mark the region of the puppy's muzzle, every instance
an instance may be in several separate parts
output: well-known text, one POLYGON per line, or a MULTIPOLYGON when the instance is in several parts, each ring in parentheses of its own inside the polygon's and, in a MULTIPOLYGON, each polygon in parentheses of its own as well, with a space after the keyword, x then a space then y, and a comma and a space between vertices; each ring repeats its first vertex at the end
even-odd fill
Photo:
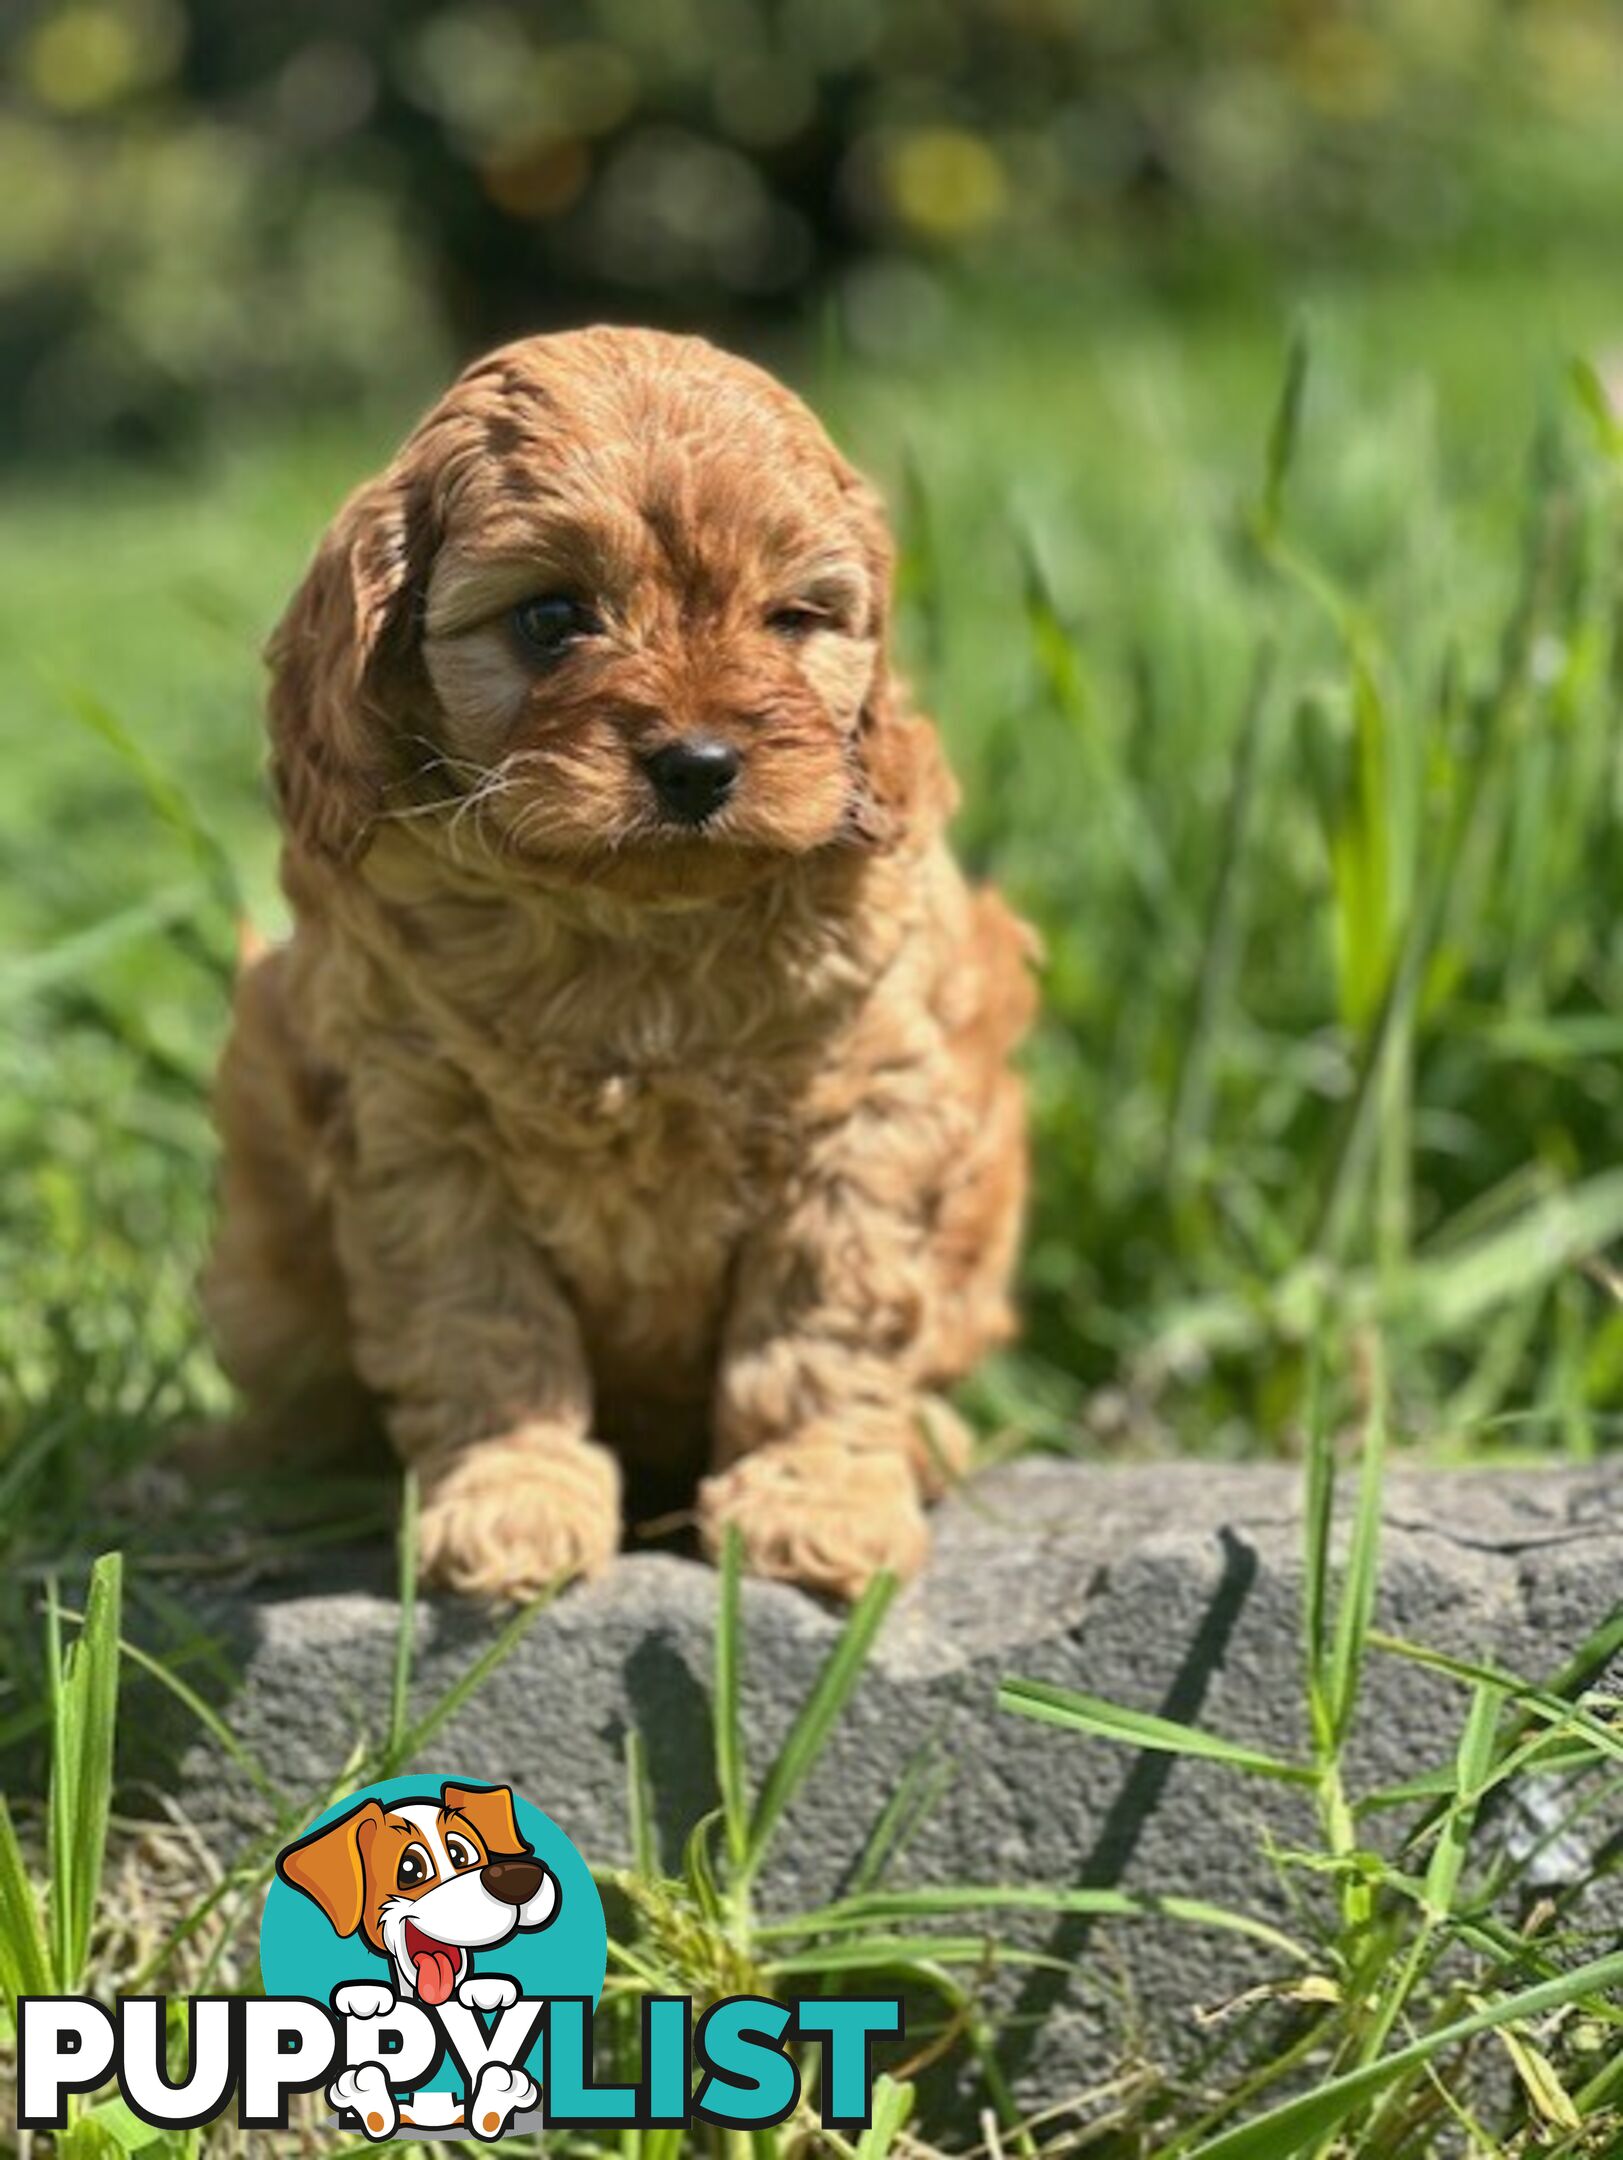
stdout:
POLYGON ((672 742, 647 756, 642 762, 663 813, 680 824, 697 827, 703 824, 722 807, 734 789, 741 763, 739 753, 726 743, 709 737, 689 737, 672 742))
POLYGON ((518 1857, 488 1862, 480 1871, 480 1879, 484 1888, 500 1902, 515 1907, 522 1907, 540 1890, 544 1877, 544 1871, 541 1865, 532 1859, 518 1857))

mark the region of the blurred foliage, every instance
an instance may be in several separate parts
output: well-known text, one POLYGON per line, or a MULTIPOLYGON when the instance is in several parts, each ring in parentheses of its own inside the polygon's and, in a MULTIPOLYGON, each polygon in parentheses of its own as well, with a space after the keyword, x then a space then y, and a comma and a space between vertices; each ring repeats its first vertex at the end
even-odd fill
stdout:
POLYGON ((1559 246, 1610 236, 1623 183, 1623 11, 1603 0, 1252 0, 531 0, 284 0, 9 0, 0 13, 0 427, 26 443, 170 441, 202 420, 428 382, 451 350, 589 312, 720 325, 833 300, 846 338, 868 357, 892 359, 942 331, 942 285, 993 258, 1034 275, 1131 252, 1174 276, 1209 280, 1251 253, 1305 260, 1559 246))

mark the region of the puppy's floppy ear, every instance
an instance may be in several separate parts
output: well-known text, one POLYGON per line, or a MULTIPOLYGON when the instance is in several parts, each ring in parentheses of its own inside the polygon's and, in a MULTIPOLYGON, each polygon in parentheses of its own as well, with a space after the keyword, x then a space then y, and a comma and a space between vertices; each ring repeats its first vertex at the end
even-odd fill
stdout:
POLYGON ((476 1788, 446 1782, 441 1789, 442 1808, 464 1815, 478 1834, 488 1854, 511 1856, 529 1852, 530 1847, 517 1826, 511 1787, 476 1788))
POLYGON ((846 821, 850 839, 862 846, 881 850, 896 842, 915 810, 925 804, 945 815, 953 805, 952 788, 930 724, 908 709, 905 693, 892 677, 889 654, 889 628, 895 551, 886 510, 877 488, 840 458, 838 475, 869 574, 870 606, 864 632, 876 645, 873 673, 859 713, 853 750, 858 780, 846 821))
POLYGON ((365 1858, 385 1816, 377 1800, 370 1800, 280 1852, 275 1869, 284 1882, 312 1899, 341 1938, 358 1931, 365 1912, 365 1858))
POLYGON ((433 546, 428 490, 408 472, 393 468, 349 497, 338 513, 269 642, 266 655, 271 674, 268 708, 274 782, 290 834, 309 850, 339 861, 360 854, 397 765, 403 722, 400 708, 411 692, 412 617, 433 546))

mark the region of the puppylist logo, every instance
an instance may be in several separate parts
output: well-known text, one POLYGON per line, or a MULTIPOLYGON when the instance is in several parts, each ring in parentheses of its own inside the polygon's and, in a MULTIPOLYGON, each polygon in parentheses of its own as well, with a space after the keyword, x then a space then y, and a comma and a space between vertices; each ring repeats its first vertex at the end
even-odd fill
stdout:
POLYGON ((783 2122, 799 2104, 802 2084, 790 2045, 808 2041, 821 2047, 820 2112, 825 2128, 865 2129, 870 2121, 873 2042, 902 2034, 901 2004, 894 1998, 772 2000, 747 1994, 714 2001, 695 2022, 688 1997, 646 1997, 642 2003, 640 2073, 634 2085, 593 2082, 590 2019, 605 1982, 608 1933, 591 1870, 554 1821, 508 1786, 429 1776, 391 1779, 336 1804, 279 1854, 260 1933, 264 1997, 209 1996, 188 2001, 186 2072, 171 2082, 166 2061, 166 1999, 120 1995, 114 2012, 90 1998, 24 1997, 18 2015, 19 2128, 62 2130, 69 2098, 115 2080, 131 2111, 154 2128, 196 2128, 222 2117, 234 2093, 242 2129, 286 2128, 291 2095, 323 2089, 337 2131, 381 2142, 401 2133, 500 2138, 512 2130, 682 2127, 695 2120, 747 2131, 783 2122))

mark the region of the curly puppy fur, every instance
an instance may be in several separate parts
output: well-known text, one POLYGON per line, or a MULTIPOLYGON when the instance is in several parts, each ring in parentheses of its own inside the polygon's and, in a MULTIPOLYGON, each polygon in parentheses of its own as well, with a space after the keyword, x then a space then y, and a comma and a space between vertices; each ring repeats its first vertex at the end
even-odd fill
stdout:
POLYGON ((469 368, 378 477, 343 505, 271 642, 269 720, 294 935, 244 968, 222 1072, 223 1211, 204 1291, 220 1355, 264 1427, 330 1454, 338 1415, 370 1403, 421 1482, 423 1559, 430 1578, 468 1592, 514 1596, 605 1564, 621 1542, 622 1480, 696 1506, 708 1549, 734 1524, 754 1570, 850 1596, 881 1566, 911 1573, 928 1549, 923 1503, 964 1460, 965 1435, 937 1392, 1005 1335, 1024 1180, 1023 1099, 1007 1060, 1030 1015, 1029 935, 994 894, 968 888, 942 838, 955 795, 932 725, 910 708, 885 659, 891 552, 881 505, 796 398, 758 369, 696 340, 607 328, 516 343, 469 368), (701 737, 738 761, 733 792, 702 820, 671 816, 649 773, 656 752, 701 737), (568 633, 538 651, 521 605, 544 594, 568 633))

